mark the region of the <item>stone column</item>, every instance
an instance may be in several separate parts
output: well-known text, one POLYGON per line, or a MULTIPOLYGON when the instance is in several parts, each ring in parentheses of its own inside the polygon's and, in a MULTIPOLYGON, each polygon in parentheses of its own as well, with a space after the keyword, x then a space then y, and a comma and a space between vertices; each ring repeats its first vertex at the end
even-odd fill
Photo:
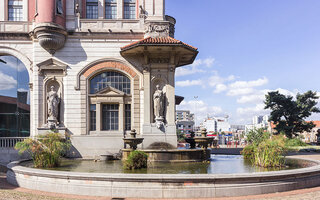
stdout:
MULTIPOLYGON (((174 70, 169 70, 168 73, 168 83, 166 87, 167 91, 168 106, 166 110, 166 117, 168 125, 174 125, 175 123, 175 90, 174 85, 175 83, 174 70)), ((174 69, 174 66, 170 66, 169 68, 174 69)))
POLYGON ((23 9, 22 13, 23 15, 23 19, 21 20, 26 21, 28 21, 28 0, 23 0, 23 9))
POLYGON ((119 121, 119 131, 122 132, 124 131, 124 103, 122 102, 120 103, 119 104, 119 117, 118 115, 119 119, 118 117, 119 121))
POLYGON ((104 19, 105 18, 104 15, 104 5, 105 7, 104 3, 105 5, 105 0, 98 0, 98 19, 104 19))
POLYGON ((123 0, 117 0, 117 19, 123 19, 123 0))
POLYGON ((102 114, 102 107, 100 102, 96 104, 96 129, 97 133, 99 131, 101 131, 102 123, 102 116, 101 118, 102 114))
MULTIPOLYGON (((5 17, 5 12, 6 14, 5 9, 6 7, 7 9, 5 1, 0 1, 0 21, 5 21, 6 20, 5 17)), ((1 26, 0 29, 1 31, 1 26)))
POLYGON ((144 70, 143 74, 144 82, 144 116, 144 124, 150 124, 151 122, 151 94, 150 77, 150 71, 144 70))

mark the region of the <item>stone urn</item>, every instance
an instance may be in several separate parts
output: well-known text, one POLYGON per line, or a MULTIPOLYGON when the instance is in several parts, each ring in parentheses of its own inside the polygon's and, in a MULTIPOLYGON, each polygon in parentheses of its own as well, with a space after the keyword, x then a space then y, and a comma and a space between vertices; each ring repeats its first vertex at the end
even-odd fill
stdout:
POLYGON ((209 144, 211 144, 212 143, 214 138, 208 137, 207 136, 207 132, 206 128, 202 128, 204 129, 201 129, 201 136, 199 137, 194 137, 194 140, 197 145, 198 143, 200 147, 204 149, 207 149, 209 144))
POLYGON ((137 149, 137 145, 142 143, 144 139, 145 138, 136 138, 136 130, 134 129, 132 129, 130 133, 131 137, 132 138, 123 138, 125 144, 128 144, 132 150, 136 150, 137 149))

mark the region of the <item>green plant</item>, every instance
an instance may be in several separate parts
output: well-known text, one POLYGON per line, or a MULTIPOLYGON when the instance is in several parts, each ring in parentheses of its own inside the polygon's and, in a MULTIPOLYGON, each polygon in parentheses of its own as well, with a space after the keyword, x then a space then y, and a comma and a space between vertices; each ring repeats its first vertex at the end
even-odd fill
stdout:
POLYGON ((135 150, 130 153, 127 159, 127 160, 124 161, 124 169, 132 170, 135 169, 147 168, 147 163, 148 155, 145 153, 141 151, 135 150))
POLYGON ((284 166, 284 155, 287 150, 285 143, 286 138, 282 135, 277 135, 270 137, 271 134, 262 130, 253 130, 247 137, 249 144, 245 147, 241 153, 244 157, 244 158, 249 160, 255 165, 263 167, 280 167, 284 166))
POLYGON ((271 137, 271 134, 263 129, 261 127, 260 129, 256 129, 249 131, 246 135, 246 141, 250 144, 257 144, 271 137))
POLYGON ((285 145, 288 147, 292 147, 303 146, 307 146, 309 145, 304 142, 299 138, 295 138, 289 139, 289 138, 285 141, 285 145))
POLYGON ((57 133, 46 133, 48 134, 38 136, 36 139, 29 138, 21 142, 19 142, 15 145, 15 149, 19 150, 19 153, 28 152, 31 156, 35 167, 40 168, 48 168, 59 167, 61 160, 61 158, 67 151, 71 146, 70 141, 64 139, 61 134, 57 133))
POLYGON ((176 134, 177 134, 177 138, 178 142, 184 142, 185 140, 185 135, 181 130, 177 129, 176 134))

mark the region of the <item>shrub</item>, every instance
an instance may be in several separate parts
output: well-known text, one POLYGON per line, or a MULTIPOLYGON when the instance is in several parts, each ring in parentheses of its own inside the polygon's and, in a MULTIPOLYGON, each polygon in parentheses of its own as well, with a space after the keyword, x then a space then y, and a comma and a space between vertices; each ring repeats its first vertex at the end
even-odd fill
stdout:
POLYGON ((69 149, 71 145, 70 141, 64 139, 61 134, 57 133, 48 133, 45 135, 40 135, 35 139, 29 138, 21 142, 19 142, 15 145, 15 149, 19 150, 19 153, 28 152, 31 156, 35 167, 40 168, 49 168, 58 167, 60 164, 62 155, 69 149))
POLYGON ((124 169, 128 169, 131 170, 136 169, 147 168, 147 163, 148 155, 145 153, 141 151, 135 150, 130 153, 126 161, 124 161, 124 169))
POLYGON ((259 130, 254 130, 249 133, 249 137, 247 136, 249 144, 245 147, 241 153, 245 159, 249 160, 255 165, 263 167, 280 167, 284 166, 284 155, 287 149, 285 143, 285 139, 283 135, 279 135, 270 137, 271 134, 261 129, 259 130))
POLYGON ((285 143, 286 146, 289 147, 305 146, 309 146, 307 144, 300 139, 298 138, 294 138, 290 139, 287 139, 285 143))
POLYGON ((260 129, 256 129, 249 131, 250 132, 246 134, 246 139, 247 137, 246 141, 250 144, 256 143, 256 144, 261 142, 271 137, 271 134, 263 129, 261 127, 260 129))

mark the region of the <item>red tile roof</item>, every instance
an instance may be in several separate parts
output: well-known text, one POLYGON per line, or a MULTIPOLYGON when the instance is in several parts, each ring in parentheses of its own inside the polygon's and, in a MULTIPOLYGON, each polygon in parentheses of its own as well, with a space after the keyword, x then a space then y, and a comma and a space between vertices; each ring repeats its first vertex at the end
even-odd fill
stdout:
POLYGON ((143 45, 145 44, 150 45, 154 44, 158 45, 158 44, 162 45, 166 45, 175 44, 182 45, 186 47, 190 48, 195 51, 197 51, 197 48, 196 48, 181 41, 168 36, 168 37, 155 38, 149 37, 146 38, 132 43, 125 46, 120 49, 122 50, 126 50, 134 47, 139 45, 143 45))
MULTIPOLYGON (((320 128, 320 121, 306 121, 309 122, 313 122, 316 126, 314 127, 319 128, 320 128)), ((273 130, 276 126, 272 121, 271 123, 271 128, 273 128, 273 130)))

